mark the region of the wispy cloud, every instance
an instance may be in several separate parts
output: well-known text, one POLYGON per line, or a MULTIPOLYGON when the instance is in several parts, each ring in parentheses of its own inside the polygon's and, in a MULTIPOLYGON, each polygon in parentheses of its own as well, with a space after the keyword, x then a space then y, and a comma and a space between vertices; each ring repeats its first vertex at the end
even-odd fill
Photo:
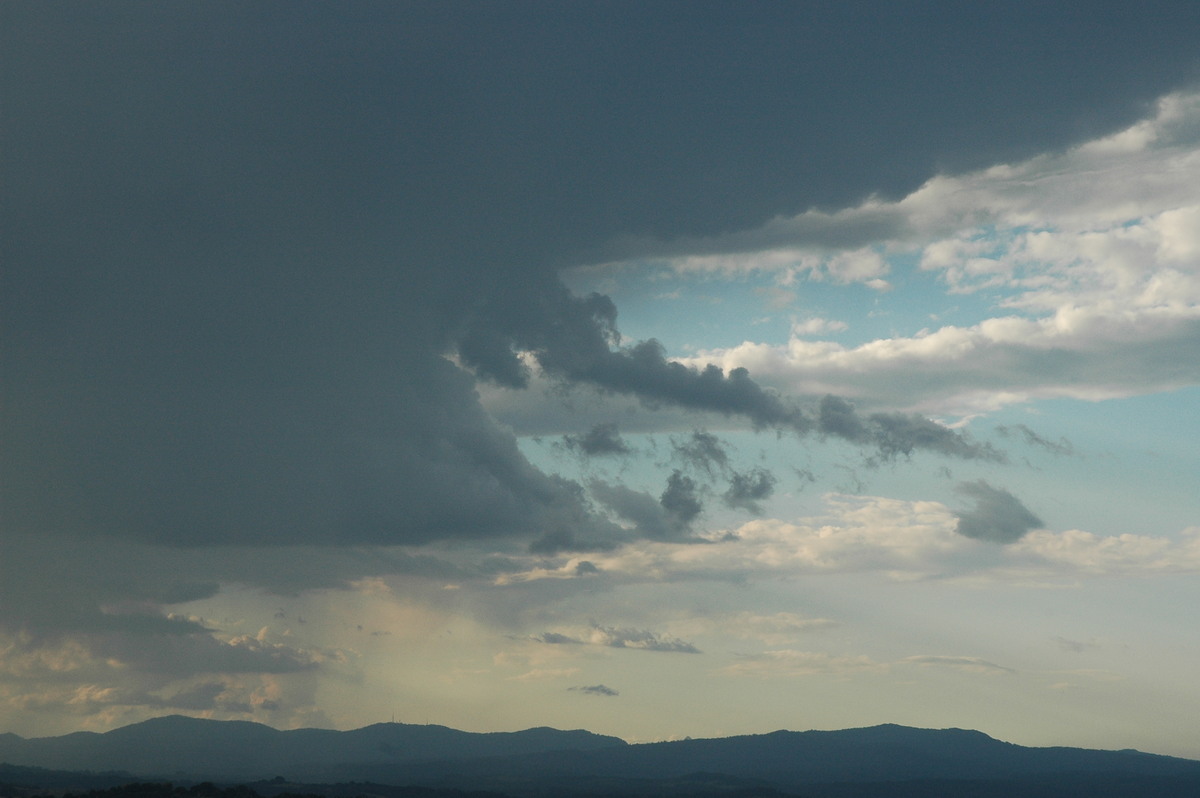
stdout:
POLYGON ((1028 445, 1037 447, 1055 456, 1073 456, 1077 453, 1073 444, 1062 436, 1057 440, 1051 440, 1042 436, 1023 423, 1014 425, 996 425, 996 431, 1004 437, 1015 437, 1021 439, 1028 445))
POLYGON ((741 656, 736 663, 720 668, 718 673, 729 676, 762 678, 797 677, 820 675, 838 675, 863 672, 883 673, 889 669, 889 665, 862 655, 832 655, 828 653, 785 649, 741 656))
POLYGON ((553 632, 546 632, 531 638, 538 642, 554 645, 589 645, 616 648, 678 653, 697 654, 701 652, 694 645, 680 639, 643 629, 608 627, 593 624, 585 633, 572 635, 553 632))
POLYGON ((934 655, 917 655, 906 658, 901 662, 926 667, 942 667, 974 673, 1015 673, 1015 670, 977 657, 934 655))
POLYGON ((539 668, 528 671, 517 676, 510 677, 511 680, 529 682, 563 678, 577 674, 580 669, 572 667, 570 668, 539 668))
POLYGON ((576 686, 568 688, 569 691, 573 691, 591 695, 606 697, 614 697, 619 695, 619 692, 603 684, 586 686, 576 686))

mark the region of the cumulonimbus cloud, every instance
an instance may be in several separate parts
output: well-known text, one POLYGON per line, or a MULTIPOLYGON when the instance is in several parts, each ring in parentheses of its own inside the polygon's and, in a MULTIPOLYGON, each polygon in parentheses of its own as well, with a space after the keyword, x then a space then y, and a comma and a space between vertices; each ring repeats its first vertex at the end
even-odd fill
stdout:
MULTIPOLYGON (((4 626, 56 644, 87 629, 115 655, 136 636, 138 678, 173 668, 145 617, 103 621, 104 608, 144 604, 153 610, 210 596, 231 583, 284 592, 332 586, 400 564, 379 550, 453 542, 612 552, 637 537, 591 508, 583 486, 537 469, 478 403, 479 379, 520 387, 528 379, 524 354, 563 386, 587 385, 645 403, 711 412, 748 426, 844 436, 891 458, 924 448, 957 457, 989 457, 988 450, 916 416, 841 412, 828 430, 763 368, 673 358, 659 342, 618 339, 616 307, 606 296, 570 296, 557 272, 638 240, 707 239, 822 207, 829 216, 867 196, 905 197, 947 164, 957 172, 1055 150, 1135 120, 1144 102, 1178 85, 1196 60, 1188 26, 1129 26, 1120 14, 1099 19, 1071 4, 1038 11, 1039 26, 1006 9, 947 8, 904 24, 940 48, 906 47, 889 22, 842 4, 703 6, 682 38, 672 5, 553 7, 488 6, 465 16, 458 4, 372 5, 356 15, 316 5, 284 24, 258 10, 190 3, 98 8, 85 17, 52 2, 6 6, 0 68, 24 79, 5 99, 3 167, 6 212, 16 214, 3 239, 5 396, 0 482, 5 486, 5 540, 47 555, 72 550, 88 555, 4 565, 4 626), (1107 48, 1047 47, 1036 63, 1027 58, 1027 35, 1075 36, 1097 28, 1110 34, 1107 48), (896 41, 912 69, 893 69, 896 41)), ((311 675, 305 652, 179 626, 167 631, 225 676, 311 675)), ((833 279, 878 279, 884 268, 869 252, 820 267, 833 279)), ((157 692, 194 707, 209 699, 217 679, 207 686, 157 692)), ((841 241, 891 223, 877 214, 853 230, 828 228, 841 241)), ((449 573, 449 564, 412 558, 398 570, 449 573)), ((1154 0, 1127 13, 1155 20, 1154 0)), ((671 500, 677 517, 693 505, 671 500)))

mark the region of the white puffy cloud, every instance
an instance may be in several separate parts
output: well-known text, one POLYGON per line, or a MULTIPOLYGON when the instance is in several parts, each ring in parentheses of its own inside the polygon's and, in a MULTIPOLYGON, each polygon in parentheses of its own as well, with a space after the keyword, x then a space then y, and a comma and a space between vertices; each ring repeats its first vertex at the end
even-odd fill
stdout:
POLYGON ((814 335, 831 331, 839 332, 848 329, 848 325, 843 321, 831 320, 820 317, 811 317, 800 321, 793 322, 791 329, 792 335, 797 337, 814 335))
POLYGON ((1047 569, 1091 575, 1148 575, 1166 573, 1200 573, 1200 527, 1189 527, 1174 538, 1133 534, 1129 533, 1108 537, 1081 530, 1069 530, 1059 533, 1042 530, 1032 532, 1012 547, 1014 556, 1027 556, 1047 569))
MULTIPOLYGON (((864 283, 874 288, 883 288, 888 285, 881 279, 889 270, 889 266, 879 252, 869 248, 839 253, 828 259, 824 266, 823 274, 827 275, 833 281, 839 283, 864 283)), ((814 276, 818 277, 823 273, 818 271, 814 276)))
MULTIPOLYGON (((876 573, 901 581, 933 578, 987 580, 1037 584, 1115 574, 1136 576, 1163 573, 1200 573, 1200 528, 1190 528, 1173 537, 1129 534, 1103 536, 1081 530, 1034 530, 1002 548, 958 534, 959 514, 940 502, 902 500, 883 497, 830 494, 825 497, 826 511, 823 516, 788 520, 775 518, 755 519, 706 543, 685 545, 650 541, 635 541, 617 551, 589 556, 597 571, 589 576, 602 584, 688 580, 747 580, 806 574, 876 573)), ((565 578, 578 564, 572 559, 555 564, 540 560, 495 582, 497 587, 565 578)), ((788 618, 765 616, 744 624, 746 629, 757 628, 764 638, 784 632, 788 618)), ((799 631, 805 619, 793 618, 791 632, 799 631)), ((588 635, 578 635, 571 641, 583 641, 588 635)))
MULTIPOLYGON (((729 349, 706 351, 684 362, 715 363, 724 369, 745 367, 761 381, 789 393, 807 395, 832 394, 851 397, 867 406, 934 414, 968 415, 1038 398, 1106 399, 1179 388, 1200 382, 1200 364, 1191 356, 1200 340, 1200 306, 1162 306, 1136 310, 1107 307, 1064 305, 1050 316, 1032 319, 1014 315, 993 318, 969 327, 948 326, 906 338, 879 339, 853 348, 833 342, 794 338, 782 345, 747 342, 729 349)), ((1154 282, 1157 291, 1169 275, 1154 282)))
POLYGON ((699 368, 713 362, 726 371, 743 366, 760 381, 786 393, 804 395, 831 393, 856 399, 865 406, 965 416, 1032 399, 1063 397, 1094 400, 1169 390, 1200 382, 1200 367, 1193 356, 1200 337, 1200 94, 1174 94, 1161 100, 1155 116, 1113 136, 1058 153, 962 175, 937 176, 906 197, 891 203, 876 199, 837 213, 811 211, 789 219, 777 219, 756 231, 710 239, 673 241, 675 250, 694 252, 658 259, 681 271, 775 271, 784 283, 810 279, 884 287, 891 255, 916 255, 920 270, 936 275, 950 293, 988 292, 995 304, 993 316, 971 325, 949 325, 852 345, 812 339, 818 334, 841 329, 814 319, 794 325, 790 340, 780 345, 748 341, 733 347, 700 351, 680 362, 699 368))

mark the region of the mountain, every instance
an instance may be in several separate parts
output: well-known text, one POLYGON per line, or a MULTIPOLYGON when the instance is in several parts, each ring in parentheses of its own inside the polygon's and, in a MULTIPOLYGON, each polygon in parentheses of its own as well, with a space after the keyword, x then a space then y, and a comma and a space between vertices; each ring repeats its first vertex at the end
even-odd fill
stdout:
MULTIPOLYGON (((557 789, 584 790, 586 784, 611 781, 614 775, 626 780, 672 780, 707 772, 778 790, 810 792, 815 784, 854 782, 898 782, 924 779, 947 780, 1024 779, 1063 775, 1187 776, 1200 788, 1200 761, 1147 754, 1135 751, 1105 751, 1064 747, 1032 748, 999 741, 977 731, 919 729, 890 725, 835 731, 779 731, 768 734, 633 745, 586 751, 561 751, 459 763, 452 771, 432 762, 366 770, 365 775, 375 781, 461 788, 468 786, 530 795, 552 784, 557 789)), ((643 792, 615 789, 611 784, 596 792, 606 794, 643 792)))
POLYGON ((80 770, 123 770, 143 776, 251 780, 281 775, 307 783, 360 782, 470 791, 485 790, 519 796, 751 796, 792 795, 841 797, 975 795, 1200 796, 1200 762, 1133 751, 1105 751, 1064 747, 1032 748, 996 740, 978 731, 917 729, 893 725, 837 731, 779 731, 768 734, 632 745, 590 732, 540 728, 510 733, 475 734, 437 726, 380 724, 346 732, 311 729, 279 731, 255 723, 210 721, 175 716, 156 719, 101 734, 87 733, 27 740, 12 735, 0 736, 0 760, 17 765, 80 770))
POLYGON ((226 779, 253 779, 294 772, 312 773, 335 766, 353 771, 354 767, 523 755, 558 750, 582 750, 627 745, 623 740, 582 731, 562 731, 543 727, 504 733, 470 733, 441 726, 382 723, 347 732, 317 729, 281 731, 253 722, 208 720, 169 715, 102 733, 79 732, 59 737, 24 739, 11 734, 0 739, 0 763, 72 770, 121 770, 148 776, 191 776, 226 779))

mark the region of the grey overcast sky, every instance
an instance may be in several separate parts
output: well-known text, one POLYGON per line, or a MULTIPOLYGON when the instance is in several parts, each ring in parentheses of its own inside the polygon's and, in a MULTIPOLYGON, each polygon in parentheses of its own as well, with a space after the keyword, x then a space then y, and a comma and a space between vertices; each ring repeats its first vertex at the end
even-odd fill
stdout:
POLYGON ((1184 610, 1200 597, 1200 508, 1196 490, 1200 357, 1200 6, 1187 2, 580 2, 8 2, 0 3, 3 437, 0 455, 0 729, 28 736, 106 728, 169 712, 347 729, 390 717, 484 731, 551 724, 646 739, 886 722, 977 728, 1019 742, 1132 747, 1196 756, 1200 644, 1184 610))

